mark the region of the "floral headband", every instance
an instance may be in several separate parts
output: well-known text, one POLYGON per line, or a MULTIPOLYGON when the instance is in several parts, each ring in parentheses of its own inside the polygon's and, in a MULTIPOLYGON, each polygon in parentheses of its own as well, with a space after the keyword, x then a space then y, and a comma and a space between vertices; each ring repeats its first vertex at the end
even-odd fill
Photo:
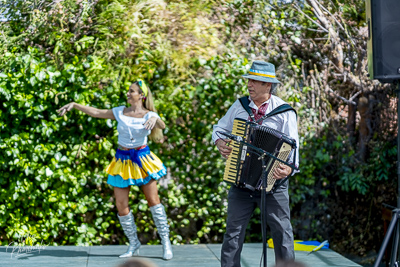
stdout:
POLYGON ((146 84, 142 79, 138 79, 137 81, 139 86, 142 91, 144 95, 144 97, 147 97, 148 93, 148 88, 146 84))

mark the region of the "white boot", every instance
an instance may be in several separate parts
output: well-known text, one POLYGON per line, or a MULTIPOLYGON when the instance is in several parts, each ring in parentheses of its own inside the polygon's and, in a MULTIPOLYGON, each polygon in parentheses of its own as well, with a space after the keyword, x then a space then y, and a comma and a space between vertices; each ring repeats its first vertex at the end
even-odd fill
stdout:
POLYGON ((127 251, 123 254, 118 257, 122 257, 120 258, 128 257, 132 257, 136 251, 137 251, 139 255, 139 248, 141 244, 137 236, 137 228, 134 219, 134 217, 131 211, 126 215, 124 216, 119 216, 118 212, 117 214, 118 218, 126 236, 128 237, 129 242, 129 246, 127 251))
POLYGON ((167 218, 164 207, 161 203, 154 206, 150 207, 150 210, 152 214, 154 222, 157 228, 163 247, 163 259, 168 260, 172 259, 173 257, 172 246, 169 237, 169 226, 167 220, 167 218))

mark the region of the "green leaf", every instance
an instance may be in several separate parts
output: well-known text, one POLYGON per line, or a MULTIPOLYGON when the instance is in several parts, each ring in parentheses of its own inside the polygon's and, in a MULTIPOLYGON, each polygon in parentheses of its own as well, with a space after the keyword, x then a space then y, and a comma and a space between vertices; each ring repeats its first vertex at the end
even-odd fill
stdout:
POLYGON ((43 71, 41 71, 37 73, 36 72, 36 77, 39 81, 43 81, 46 77, 46 72, 42 70, 43 71))
POLYGON ((35 86, 36 84, 36 79, 33 75, 29 80, 32 86, 35 86))

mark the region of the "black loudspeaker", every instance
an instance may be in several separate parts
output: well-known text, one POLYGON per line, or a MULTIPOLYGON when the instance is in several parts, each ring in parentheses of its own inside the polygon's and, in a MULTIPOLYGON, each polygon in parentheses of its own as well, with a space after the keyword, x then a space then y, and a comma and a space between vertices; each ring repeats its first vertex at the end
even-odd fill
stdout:
POLYGON ((377 79, 381 82, 386 83, 391 83, 395 81, 400 81, 400 0, 366 0, 366 12, 368 27, 368 40, 367 44, 368 58, 368 71, 371 79, 377 79))

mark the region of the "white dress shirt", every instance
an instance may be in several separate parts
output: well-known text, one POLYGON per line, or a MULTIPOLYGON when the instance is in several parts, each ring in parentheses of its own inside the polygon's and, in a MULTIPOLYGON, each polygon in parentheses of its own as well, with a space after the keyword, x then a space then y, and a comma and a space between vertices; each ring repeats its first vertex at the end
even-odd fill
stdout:
MULTIPOLYGON (((292 138, 296 140, 297 149, 296 154, 296 159, 295 164, 298 168, 299 164, 299 141, 297 125, 297 119, 296 115, 292 110, 269 117, 262 122, 262 125, 276 130, 286 134, 292 138)), ((240 118, 248 121, 249 115, 243 107, 239 100, 236 100, 223 117, 213 127, 213 131, 212 138, 214 143, 219 139, 224 138, 224 136, 218 136, 217 131, 226 131, 231 132, 233 127, 233 123, 235 118, 240 118)), ((269 103, 265 114, 267 114, 277 107, 283 104, 288 104, 278 97, 273 95, 271 95, 270 99, 263 103, 269 103)), ((258 113, 258 108, 255 103, 250 99, 249 107, 255 109, 258 113)))

